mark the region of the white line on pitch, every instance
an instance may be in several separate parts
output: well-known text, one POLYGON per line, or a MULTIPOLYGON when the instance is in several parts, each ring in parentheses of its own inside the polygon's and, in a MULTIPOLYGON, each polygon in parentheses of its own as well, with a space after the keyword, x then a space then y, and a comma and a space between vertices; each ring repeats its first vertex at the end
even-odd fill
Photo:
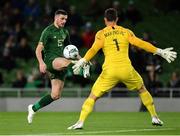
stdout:
MULTIPOLYGON (((119 130, 105 131, 88 131, 78 132, 74 132, 77 130, 74 130, 70 131, 74 133, 54 133, 44 134, 47 135, 82 135, 97 134, 102 134, 113 133, 111 134, 117 133, 130 132, 134 132, 149 131, 163 131, 176 130, 173 128, 166 128, 160 129, 156 128, 158 129, 137 129, 123 130, 119 130)), ((81 131, 80 129, 79 131, 81 131)))
MULTIPOLYGON (((65 135, 77 135, 75 136, 80 135, 88 135, 93 134, 91 135, 95 134, 93 135, 98 134, 104 134, 104 135, 108 133, 112 133, 112 134, 116 133, 131 132, 135 132, 150 131, 164 131, 175 130, 175 128, 168 128, 158 129, 160 128, 155 129, 151 128, 153 129, 148 129, 149 128, 145 129, 134 129, 124 130, 120 130, 104 131, 85 131, 81 130, 83 131, 79 130, 80 131, 82 132, 78 132, 75 130, 70 130, 69 132, 65 133, 52 133, 36 134, 31 134, 27 135, 23 134, 20 135, 27 136, 47 136, 51 135, 55 136, 58 135, 56 136, 65 135)), ((19 135, 8 135, 11 136, 21 136, 19 135)), ((2 135, 0 135, 0 136, 4 136, 2 135)))

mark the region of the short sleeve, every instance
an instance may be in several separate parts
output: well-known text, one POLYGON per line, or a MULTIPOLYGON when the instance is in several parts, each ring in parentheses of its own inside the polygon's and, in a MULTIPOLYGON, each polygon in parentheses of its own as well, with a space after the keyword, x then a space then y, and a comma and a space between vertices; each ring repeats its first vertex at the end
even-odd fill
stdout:
POLYGON ((39 41, 40 44, 41 42, 44 46, 46 44, 48 39, 47 40, 47 36, 48 34, 47 29, 43 30, 43 32, 41 34, 39 41))

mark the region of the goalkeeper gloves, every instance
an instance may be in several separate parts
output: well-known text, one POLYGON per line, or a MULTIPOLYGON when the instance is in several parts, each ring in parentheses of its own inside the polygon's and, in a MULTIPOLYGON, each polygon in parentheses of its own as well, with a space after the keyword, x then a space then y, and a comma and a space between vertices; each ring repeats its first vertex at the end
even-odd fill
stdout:
POLYGON ((83 68, 83 74, 84 78, 86 78, 90 76, 90 71, 89 73, 90 69, 90 66, 87 61, 83 58, 80 59, 80 60, 76 62, 74 66, 72 67, 73 69, 73 73, 76 74, 80 73, 81 68, 83 68))
POLYGON ((90 64, 85 64, 83 67, 83 77, 85 78, 90 77, 90 64))
POLYGON ((83 58, 82 58, 78 61, 77 62, 72 68, 73 68, 73 72, 75 73, 79 73, 81 68, 85 66, 84 65, 88 62, 83 58))
POLYGON ((157 48, 157 53, 156 51, 155 56, 156 54, 160 56, 168 61, 168 63, 170 63, 175 60, 177 56, 177 52, 171 50, 173 50, 173 47, 169 47, 171 48, 161 49, 157 48))

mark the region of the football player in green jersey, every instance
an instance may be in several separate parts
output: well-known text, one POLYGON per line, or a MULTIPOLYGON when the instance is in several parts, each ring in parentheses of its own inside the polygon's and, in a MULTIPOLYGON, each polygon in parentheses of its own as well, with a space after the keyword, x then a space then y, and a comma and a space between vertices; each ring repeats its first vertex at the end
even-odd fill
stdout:
MULTIPOLYGON (((46 27, 43 31, 36 49, 36 56, 39 63, 39 69, 41 73, 46 73, 47 71, 50 76, 52 89, 51 90, 51 94, 48 94, 43 97, 37 102, 33 105, 34 104, 30 104, 28 107, 28 115, 27 117, 28 123, 32 123, 34 115, 38 110, 42 108, 61 97, 62 90, 64 86, 64 82, 67 70, 67 67, 72 67, 72 61, 63 57, 63 50, 65 46, 71 44, 70 42, 70 38, 68 30, 64 28, 64 26, 67 20, 68 16, 66 11, 62 10, 58 10, 55 12, 54 19, 54 23, 46 27), (44 52, 44 59, 42 53, 42 52, 44 52)), ((89 69, 83 69, 84 73, 89 74, 89 69)))

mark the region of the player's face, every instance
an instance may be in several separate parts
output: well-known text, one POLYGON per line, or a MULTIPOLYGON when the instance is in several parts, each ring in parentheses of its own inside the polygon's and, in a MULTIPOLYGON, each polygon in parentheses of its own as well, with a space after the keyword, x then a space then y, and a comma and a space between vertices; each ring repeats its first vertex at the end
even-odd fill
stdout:
POLYGON ((64 27, 64 26, 66 22, 68 17, 66 16, 68 15, 64 15, 60 14, 61 15, 56 15, 55 17, 55 21, 58 27, 64 27))

